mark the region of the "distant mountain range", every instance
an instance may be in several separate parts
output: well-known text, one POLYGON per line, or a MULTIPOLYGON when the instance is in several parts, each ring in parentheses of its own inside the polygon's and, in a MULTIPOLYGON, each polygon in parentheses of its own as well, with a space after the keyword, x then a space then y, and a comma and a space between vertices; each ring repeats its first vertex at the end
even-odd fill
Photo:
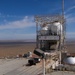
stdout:
POLYGON ((36 42, 36 39, 26 39, 24 40, 0 40, 0 42, 36 42))
MULTIPOLYGON (((36 42, 36 39, 26 39, 24 40, 0 40, 0 42, 36 42)), ((71 43, 75 43, 75 39, 67 39, 66 42, 68 43, 73 42, 71 43)))

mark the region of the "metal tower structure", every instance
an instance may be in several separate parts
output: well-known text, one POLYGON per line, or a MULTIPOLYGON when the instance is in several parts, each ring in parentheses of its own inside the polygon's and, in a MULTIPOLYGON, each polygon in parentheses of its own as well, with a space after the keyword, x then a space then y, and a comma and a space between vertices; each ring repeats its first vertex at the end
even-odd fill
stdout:
MULTIPOLYGON (((35 54, 43 58, 44 60, 46 58, 45 54, 46 52, 49 53, 54 52, 58 52, 59 54, 59 62, 61 65, 61 57, 62 51, 64 47, 65 39, 66 28, 64 14, 64 0, 62 0, 62 14, 52 15, 39 15, 35 16, 36 28, 36 49, 34 51, 35 54)), ((45 71, 44 74, 45 75, 45 71)))
MULTIPOLYGON (((65 39, 63 39, 65 35, 64 36, 65 32, 64 34, 65 29, 64 26, 65 28, 64 24, 65 26, 64 22, 65 22, 64 16, 60 15, 43 15, 45 16, 38 15, 40 16, 35 16, 36 28, 36 35, 37 33, 36 38, 36 48, 37 48, 41 49, 43 45, 43 42, 48 41, 52 43, 52 40, 54 42, 58 41, 57 42, 60 41, 61 41, 61 42, 60 47, 62 43, 63 46, 63 40, 65 39), (62 33, 63 34, 57 35, 53 34, 49 34, 52 33, 50 31, 49 29, 49 32, 51 33, 46 34, 47 35, 42 35, 40 29, 45 26, 51 25, 56 22, 60 22, 61 23, 63 28, 62 33), (60 40, 60 38, 61 38, 61 39, 60 40)), ((61 34, 61 29, 60 32, 61 34)), ((50 50, 49 48, 48 50, 50 50)), ((59 48, 58 49, 59 51, 59 48)), ((59 42, 59 43, 60 43, 60 42, 59 42)))

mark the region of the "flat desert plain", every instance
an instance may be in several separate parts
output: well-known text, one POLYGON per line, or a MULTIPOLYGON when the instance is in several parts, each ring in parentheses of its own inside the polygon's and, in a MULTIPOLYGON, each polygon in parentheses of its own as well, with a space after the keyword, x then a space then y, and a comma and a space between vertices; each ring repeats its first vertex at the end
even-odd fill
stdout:
POLYGON ((35 43, 26 43, 24 44, 9 44, 7 45, 3 44, 5 45, 0 45, 0 57, 5 57, 12 56, 10 57, 15 56, 20 54, 24 54, 28 52, 29 51, 33 52, 33 51, 35 48, 35 43))
MULTIPOLYGON (((12 56, 10 57, 15 56, 19 54, 24 54, 28 52, 29 51, 33 52, 36 46, 35 44, 37 43, 27 43, 23 44, 2 44, 4 45, 0 44, 0 57, 5 57, 12 56)), ((75 53, 75 43, 69 42, 71 43, 66 43, 66 44, 65 47, 66 45, 66 50, 70 53, 75 53)))

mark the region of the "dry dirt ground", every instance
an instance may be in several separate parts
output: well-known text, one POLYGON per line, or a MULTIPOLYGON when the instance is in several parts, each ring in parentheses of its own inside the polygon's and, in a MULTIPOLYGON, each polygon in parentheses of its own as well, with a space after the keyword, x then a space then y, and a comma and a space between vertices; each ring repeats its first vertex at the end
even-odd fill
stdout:
POLYGON ((66 45, 67 49, 66 50, 70 53, 75 53, 75 43, 69 43, 67 44, 66 45))
POLYGON ((16 59, 0 59, 0 75, 37 75, 41 73, 42 73, 42 65, 39 63, 35 65, 30 66, 26 66, 27 62, 28 64, 28 59, 22 58, 18 58, 16 59))
POLYGON ((17 45, 0 45, 0 57, 15 56, 19 54, 24 54, 28 52, 29 51, 33 52, 33 51, 35 48, 35 44, 21 44, 17 45))
MULTIPOLYGON (((29 51, 33 52, 33 50, 34 50, 36 46, 35 47, 35 43, 30 44, 32 43, 30 43, 26 43, 28 44, 23 44, 9 45, 0 45, 0 57, 14 56, 18 55, 19 54, 24 54, 28 52, 29 51)), ((71 53, 75 53, 75 43, 67 43, 66 46, 66 50, 71 53)))

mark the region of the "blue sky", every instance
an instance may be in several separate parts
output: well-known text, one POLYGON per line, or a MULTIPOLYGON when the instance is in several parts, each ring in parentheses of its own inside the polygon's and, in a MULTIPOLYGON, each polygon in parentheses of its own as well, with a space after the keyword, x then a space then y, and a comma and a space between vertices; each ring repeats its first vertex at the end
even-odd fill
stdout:
MULTIPOLYGON (((62 7, 61 6, 62 0, 0 0, 0 40, 20 40, 31 39, 35 39, 36 32, 34 19, 34 15, 38 15, 51 14, 61 13, 62 9, 61 11, 62 7)), ((75 0, 65 0, 65 12, 66 24, 67 30, 66 28, 67 33, 66 34, 66 38, 73 38, 74 40, 75 36, 75 24, 74 26, 75 22, 75 0)))

